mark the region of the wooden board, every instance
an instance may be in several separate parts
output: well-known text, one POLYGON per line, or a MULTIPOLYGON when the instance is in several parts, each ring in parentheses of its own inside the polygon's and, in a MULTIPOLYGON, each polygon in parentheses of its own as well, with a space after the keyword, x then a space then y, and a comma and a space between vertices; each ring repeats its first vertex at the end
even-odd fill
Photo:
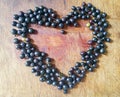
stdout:
MULTIPOLYGON (((54 9, 62 16, 64 16, 69 12, 72 5, 79 6, 83 1, 84 0, 4 0, 0 0, 0 97, 120 97, 120 0, 85 0, 84 1, 88 2, 90 2, 94 5, 101 10, 106 12, 109 16, 108 20, 111 25, 111 27, 108 31, 113 42, 110 44, 106 44, 108 48, 107 49, 108 53, 99 58, 100 60, 99 64, 99 68, 94 72, 87 74, 86 80, 75 87, 77 88, 72 89, 69 94, 65 95, 62 91, 57 90, 57 88, 46 84, 47 83, 43 83, 39 82, 39 77, 35 77, 31 72, 31 68, 27 67, 24 65, 25 61, 20 59, 19 58, 18 52, 15 48, 14 44, 12 42, 13 37, 10 32, 11 28, 12 28, 11 24, 13 19, 13 14, 18 12, 22 10, 23 11, 25 11, 30 8, 32 9, 36 6, 38 6, 43 5, 54 9)), ((86 41, 90 39, 91 37, 91 31, 87 30, 89 29, 85 27, 85 25, 87 21, 80 21, 81 27, 79 28, 69 28, 68 31, 69 32, 67 35, 63 35, 59 34, 59 30, 41 27, 39 26, 32 26, 38 30, 38 34, 36 35, 31 36, 39 47, 39 49, 45 51, 49 53, 49 55, 55 59, 56 67, 60 69, 61 72, 67 73, 67 72, 71 66, 72 67, 76 61, 80 61, 80 56, 79 54, 81 50, 87 49, 86 41)))

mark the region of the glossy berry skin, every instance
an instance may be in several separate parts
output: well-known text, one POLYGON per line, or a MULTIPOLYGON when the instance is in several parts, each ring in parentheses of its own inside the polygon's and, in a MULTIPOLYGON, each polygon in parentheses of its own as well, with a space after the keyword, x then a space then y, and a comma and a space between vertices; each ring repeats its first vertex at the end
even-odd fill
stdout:
POLYGON ((66 34, 66 31, 62 30, 59 32, 62 34, 66 34))
POLYGON ((14 38, 13 42, 15 43, 13 44, 17 44, 21 42, 20 41, 18 38, 14 38))
POLYGON ((16 26, 17 22, 15 21, 13 21, 12 24, 12 26, 16 26))
POLYGON ((18 34, 17 33, 17 30, 16 29, 12 29, 11 33, 14 35, 18 34))
POLYGON ((19 17, 16 13, 13 18, 16 20, 18 20, 19 17))

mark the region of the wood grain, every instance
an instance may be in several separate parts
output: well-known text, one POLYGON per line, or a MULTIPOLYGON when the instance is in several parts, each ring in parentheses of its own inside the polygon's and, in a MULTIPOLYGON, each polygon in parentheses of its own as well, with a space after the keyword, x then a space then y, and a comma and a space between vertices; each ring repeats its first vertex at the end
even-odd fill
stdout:
MULTIPOLYGON (((31 68, 25 67, 24 62, 25 64, 25 61, 19 59, 18 51, 16 50, 14 45, 12 42, 13 37, 10 33, 11 27, 12 29, 11 23, 13 19, 12 18, 14 13, 18 13, 19 10, 25 11, 30 8, 32 9, 36 6, 38 6, 43 5, 54 9, 62 16, 64 16, 69 12, 72 5, 79 6, 84 1, 82 0, 0 0, 0 56, 0 97, 120 97, 120 41, 120 0, 83 0, 86 2, 90 2, 94 5, 101 10, 106 12, 109 16, 108 20, 111 25, 111 27, 108 31, 113 42, 110 44, 106 44, 108 48, 107 49, 108 53, 99 58, 100 60, 99 64, 99 68, 95 72, 87 74, 86 80, 75 87, 77 88, 72 89, 69 94, 65 95, 62 91, 57 90, 56 87, 50 86, 45 83, 43 83, 39 82, 39 76, 38 78, 31 74, 31 68)), ((67 72, 71 66, 73 66, 76 61, 80 61, 80 59, 79 52, 85 49, 87 49, 86 41, 90 39, 91 37, 91 33, 85 26, 86 21, 80 21, 80 22, 82 26, 79 28, 71 28, 67 29, 69 33, 68 34, 64 36, 59 34, 59 30, 47 28, 32 25, 34 26, 32 27, 38 30, 38 34, 36 35, 30 36, 34 39, 34 43, 38 45, 39 49, 48 52, 50 56, 54 58, 56 63, 56 67, 60 69, 61 72, 67 73, 67 72)))

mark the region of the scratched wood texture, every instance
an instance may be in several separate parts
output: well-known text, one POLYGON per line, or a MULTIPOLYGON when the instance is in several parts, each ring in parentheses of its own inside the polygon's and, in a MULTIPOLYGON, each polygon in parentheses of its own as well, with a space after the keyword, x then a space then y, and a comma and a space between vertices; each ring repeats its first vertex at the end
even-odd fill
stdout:
MULTIPOLYGON (((80 6, 83 0, 4 0, 0 0, 0 97, 120 97, 120 0, 84 0, 85 2, 90 2, 98 8, 106 12, 109 16, 108 20, 112 27, 108 31, 110 34, 110 38, 112 39, 112 43, 106 44, 108 48, 107 49, 108 53, 99 58, 100 60, 99 64, 99 68, 94 72, 88 74, 85 80, 78 85, 73 89, 67 95, 60 91, 55 87, 39 82, 39 77, 35 77, 31 72, 31 68, 24 66, 25 60, 19 59, 19 52, 15 48, 14 44, 12 42, 13 36, 9 33, 12 27, 11 25, 13 14, 19 11, 25 11, 30 8, 32 9, 36 6, 43 5, 56 10, 60 16, 65 16, 69 12, 72 5, 80 6)), ((48 28, 32 25, 33 28, 37 29, 38 33, 37 35, 32 35, 31 38, 34 39, 34 43, 38 46, 40 50, 45 51, 55 60, 56 67, 60 69, 60 71, 66 74, 70 67, 73 66, 76 61, 80 61, 80 57, 79 52, 83 50, 87 49, 88 45, 85 43, 92 37, 91 32, 85 27, 86 21, 80 21, 81 27, 77 28, 72 27, 67 29, 69 33, 67 35, 63 35, 59 34, 59 29, 48 28)))

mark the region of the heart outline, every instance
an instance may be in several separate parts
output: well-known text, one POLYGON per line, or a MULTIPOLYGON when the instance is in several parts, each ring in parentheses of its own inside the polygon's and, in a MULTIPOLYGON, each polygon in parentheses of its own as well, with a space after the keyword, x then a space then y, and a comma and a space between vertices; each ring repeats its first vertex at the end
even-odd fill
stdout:
MULTIPOLYGON (((26 38, 22 38, 24 39, 22 41, 25 43, 21 44, 24 45, 22 46, 27 45, 28 50, 30 47, 31 49, 32 44, 27 44, 26 38)), ((62 73, 58 71, 59 73, 57 76, 61 77, 59 78, 61 82, 62 78, 66 77, 66 74, 65 76, 63 73, 62 73)), ((86 64, 82 64, 84 63, 82 62, 79 64, 76 65, 81 65, 82 68, 82 65, 85 69, 86 64), (84 67, 84 65, 85 65, 85 66, 84 67)), ((44 56, 44 54, 47 55, 43 52, 40 52, 40 55, 44 56)), ((74 68, 75 69, 78 67, 74 67, 70 70, 74 72, 74 68)), ((86 51, 84 52, 82 52, 81 55, 83 55, 88 52, 86 51)), ((105 41, 109 42, 110 41, 108 37, 105 41)), ((21 48, 23 47, 19 48, 21 46, 19 45, 17 45, 19 50, 20 49, 23 49, 21 48)), ((94 45, 90 42, 92 41, 87 42, 91 45, 94 45)), ((84 2, 82 6, 86 6, 86 2, 85 4, 84 2)), ((12 29, 12 34, 17 35, 15 33, 14 34, 12 29)), ((81 77, 82 79, 84 75, 81 76, 81 75, 78 77, 82 76, 81 77)), ((25 13, 21 12, 21 15, 25 13)), ((92 30, 93 30, 93 28, 89 28, 92 30)), ((33 46, 32 49, 35 49, 33 46)), ((30 55, 33 56, 35 55, 32 55, 33 53, 30 55)), ((34 57, 38 57, 38 55, 36 54, 37 56, 34 57)), ((87 70, 81 72, 83 72, 83 73, 87 70)), ((25 34, 26 32, 27 31, 24 32, 25 34)), ((97 47, 96 45, 95 49, 97 47)), ((28 58, 30 57, 28 56, 27 56, 28 58)), ((33 66, 35 65, 33 64, 32 64, 33 66)), ((46 68, 46 67, 47 66, 43 67, 46 68)), ((91 12, 90 15, 92 14, 91 12)), ((101 14, 103 15, 102 12, 101 14)), ((93 16, 94 18, 94 13, 93 16)), ((18 20, 20 23, 19 19, 18 20)), ((67 76, 68 77, 69 79, 69 76, 67 76)), ((37 8, 39 7, 35 7, 37 8)), ((38 9, 34 9, 36 10, 38 9)), ((15 29, 13 30, 15 31, 15 29)), ((24 30, 25 30, 24 28, 23 32, 24 30)), ((36 59, 35 61, 37 61, 36 59)), ((84 61, 86 61, 85 59, 84 61)), ((87 66, 86 68, 88 68, 87 66)), ((95 16, 95 18, 96 18, 96 17, 95 16)), ((32 19, 32 18, 31 17, 31 19, 32 19)), ((20 40, 19 39, 19 41, 20 41, 20 40)), ((97 40, 97 42, 98 42, 98 41, 97 40)), ((16 43, 15 42, 15 44, 16 44, 16 43)), ((93 61, 93 60, 92 59, 92 61, 93 61)), ((97 61, 96 62, 97 64, 97 61)), ((37 68, 37 67, 36 66, 36 68, 37 68)), ((48 69, 48 68, 47 67, 47 69, 48 69)), ((90 71, 91 71, 91 70, 90 69, 90 71)), ((80 78, 80 80, 81 80, 81 79, 80 78)), ((48 84, 49 84, 49 83, 48 82, 48 84)))

